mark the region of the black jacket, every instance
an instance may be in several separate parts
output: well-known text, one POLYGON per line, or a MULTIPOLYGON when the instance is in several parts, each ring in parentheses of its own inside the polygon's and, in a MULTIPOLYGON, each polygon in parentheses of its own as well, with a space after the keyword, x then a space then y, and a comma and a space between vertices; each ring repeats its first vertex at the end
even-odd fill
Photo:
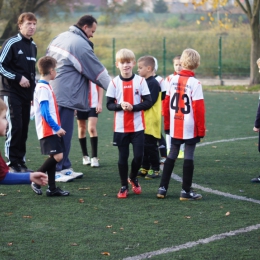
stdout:
POLYGON ((0 95, 15 95, 26 100, 32 100, 35 86, 35 68, 37 52, 37 48, 32 38, 30 39, 25 38, 22 34, 18 33, 18 34, 10 38, 5 41, 0 52, 0 73, 3 77, 4 84, 2 86, 0 90, 0 95), (25 88, 21 87, 19 83, 23 75, 25 77, 30 81, 30 88, 25 88))

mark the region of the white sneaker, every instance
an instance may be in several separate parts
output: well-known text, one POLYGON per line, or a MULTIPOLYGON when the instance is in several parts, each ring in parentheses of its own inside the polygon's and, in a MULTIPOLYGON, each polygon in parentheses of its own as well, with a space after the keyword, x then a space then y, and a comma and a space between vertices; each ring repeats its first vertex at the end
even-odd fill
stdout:
POLYGON ((92 159, 91 157, 91 167, 99 167, 98 157, 97 159, 97 157, 93 157, 92 159))
POLYGON ((61 173, 61 171, 57 171, 55 175, 55 181, 58 182, 69 182, 73 181, 74 178, 71 176, 67 176, 61 173))
POLYGON ((83 156, 83 165, 90 165, 91 163, 90 157, 88 156, 83 156))
POLYGON ((70 169, 65 169, 59 172, 62 174, 67 177, 69 177, 73 179, 78 179, 83 177, 83 173, 81 172, 74 172, 72 168, 68 168, 70 169))

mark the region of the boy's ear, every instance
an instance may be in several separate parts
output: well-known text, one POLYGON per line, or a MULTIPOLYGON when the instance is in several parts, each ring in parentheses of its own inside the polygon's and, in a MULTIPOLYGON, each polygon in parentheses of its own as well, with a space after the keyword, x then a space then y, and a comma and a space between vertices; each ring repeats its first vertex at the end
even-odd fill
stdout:
POLYGON ((117 69, 118 67, 118 62, 116 60, 115 65, 117 69))

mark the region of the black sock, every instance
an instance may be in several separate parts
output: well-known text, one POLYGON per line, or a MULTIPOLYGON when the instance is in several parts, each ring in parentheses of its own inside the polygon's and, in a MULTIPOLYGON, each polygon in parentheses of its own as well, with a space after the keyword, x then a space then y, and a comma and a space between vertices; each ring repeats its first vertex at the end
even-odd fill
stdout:
POLYGON ((192 183, 194 167, 193 160, 186 159, 184 160, 183 169, 183 176, 182 189, 186 191, 186 192, 190 192, 190 190, 192 183))
POLYGON ((167 157, 166 161, 165 161, 162 175, 160 185, 160 187, 165 187, 166 191, 168 188, 168 187, 170 180, 172 172, 174 168, 175 160, 171 159, 167 157))
POLYGON ((56 163, 53 167, 48 170, 47 169, 48 179, 48 185, 50 190, 52 191, 56 189, 55 179, 56 165, 56 163))
POLYGON ((122 186, 126 186, 128 189, 128 180, 127 182, 128 176, 128 166, 127 164, 123 165, 125 164, 119 164, 118 162, 119 176, 120 174, 121 184, 122 186))
POLYGON ((79 141, 83 156, 88 156, 87 147, 87 141, 86 137, 82 138, 79 138, 79 141))
POLYGON ((90 140, 92 152, 92 158, 95 157, 97 157, 97 152, 98 142, 98 138, 97 136, 95 137, 90 137, 90 140))
POLYGON ((48 182, 50 186, 50 182, 51 180, 51 185, 53 185, 53 177, 54 179, 54 185, 55 183, 55 174, 57 161, 53 158, 55 157, 49 157, 37 171, 45 173, 46 171, 48 174, 48 182), (49 176, 49 171, 51 170, 52 172, 54 168, 54 172, 53 175, 49 176))

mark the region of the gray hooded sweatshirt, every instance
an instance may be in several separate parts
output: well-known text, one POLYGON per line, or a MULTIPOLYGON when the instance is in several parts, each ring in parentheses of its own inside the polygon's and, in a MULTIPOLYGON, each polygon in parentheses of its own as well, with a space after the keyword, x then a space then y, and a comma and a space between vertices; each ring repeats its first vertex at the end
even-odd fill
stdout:
POLYGON ((47 49, 46 55, 55 58, 57 61, 57 75, 55 79, 50 82, 53 88, 59 106, 81 111, 86 111, 90 110, 88 102, 89 80, 95 83, 106 90, 111 79, 105 67, 100 62, 94 53, 92 48, 92 44, 82 30, 75 26, 71 26, 68 31, 60 34, 50 43, 47 49))

